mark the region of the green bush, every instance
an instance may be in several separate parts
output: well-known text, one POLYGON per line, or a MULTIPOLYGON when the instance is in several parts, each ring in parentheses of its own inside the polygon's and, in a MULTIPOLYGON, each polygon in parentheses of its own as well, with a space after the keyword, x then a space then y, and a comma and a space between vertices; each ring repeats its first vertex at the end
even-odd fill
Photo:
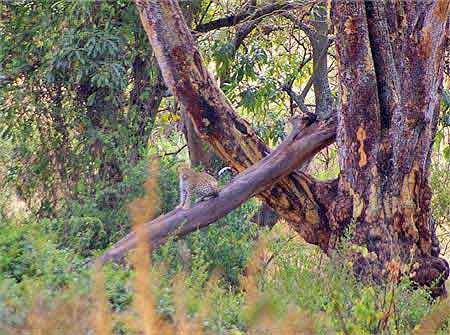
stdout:
POLYGON ((0 278, 7 279, 12 279, 19 283, 27 278, 40 280, 54 289, 62 287, 71 280, 73 274, 68 271, 70 268, 75 267, 81 263, 82 259, 78 258, 68 250, 57 247, 53 240, 53 236, 44 230, 42 226, 33 222, 22 223, 7 221, 2 221, 0 224, 0 278))
MULTIPOLYGON (((206 306, 208 311, 201 324, 212 334, 242 334, 252 331, 279 327, 293 310, 306 327, 309 321, 317 334, 341 333, 345 331, 351 334, 410 334, 414 329, 432 310, 431 301, 426 290, 412 289, 407 279, 398 285, 383 286, 363 284, 354 277, 347 264, 336 257, 327 259, 317 250, 275 229, 264 241, 265 256, 251 254, 255 251, 254 228, 245 222, 233 221, 254 205, 246 204, 220 225, 210 227, 189 237, 186 241, 192 253, 190 263, 186 265, 180 258, 178 242, 171 241, 155 254, 148 278, 152 288, 158 311, 169 324, 179 317, 179 299, 184 305, 187 319, 192 319, 206 306), (246 264, 254 269, 256 281, 256 298, 252 296, 250 288, 238 284, 246 264), (181 277, 184 286, 181 296, 176 283, 181 277), (234 245, 236 250, 228 250, 227 245, 234 245), (214 269, 220 269, 218 278, 214 269)), ((43 308, 58 307, 62 298, 75 301, 90 291, 91 285, 84 270, 77 270, 79 263, 66 252, 58 251, 45 233, 31 225, 20 227, 2 225, 2 237, 0 247, 10 253, 2 257, 2 276, 0 282, 0 330, 5 325, 18 327, 26 322, 27 314, 37 296, 43 301, 43 308)), ((133 310, 134 274, 131 268, 108 264, 104 269, 106 281, 106 293, 113 313, 126 314, 133 310)), ((117 334, 132 334, 124 327, 116 325, 117 334)))
MULTIPOLYGON (((124 175, 123 181, 112 186, 105 187, 100 182, 94 195, 87 192, 80 186, 76 199, 71 199, 66 202, 56 218, 42 221, 46 226, 48 230, 56 233, 58 244, 62 247, 71 249, 76 253, 85 257, 92 255, 93 251, 105 249, 109 245, 117 241, 128 233, 131 229, 128 216, 127 205, 134 199, 143 195, 142 185, 148 174, 146 161, 142 161, 134 167, 129 168, 124 175), (112 203, 117 204, 116 208, 108 205, 108 199, 113 199, 112 203)), ((173 163, 169 160, 161 161, 160 188, 157 192, 161 195, 161 208, 157 213, 167 212, 176 206, 178 195, 178 181, 176 171, 169 166, 173 163)))
MULTIPOLYGON (((149 271, 149 278, 158 312, 167 323, 177 323, 181 299, 187 320, 194 320, 206 306, 208 312, 201 321, 202 327, 212 334, 272 333, 273 329, 289 322, 298 322, 298 329, 310 329, 310 333, 321 334, 339 333, 360 334, 410 334, 437 310, 426 290, 414 288, 406 277, 401 283, 381 285, 363 283, 352 275, 351 266, 338 256, 351 246, 344 241, 335 255, 326 258, 318 248, 307 245, 277 224, 270 233, 261 230, 249 220, 260 206, 252 199, 213 225, 193 233, 179 241, 171 240, 153 254, 153 266, 149 271), (253 287, 241 286, 242 279, 252 273, 256 280, 253 287), (177 284, 181 277, 184 286, 181 295, 177 284)), ((91 247, 89 240, 98 238, 99 227, 94 223, 100 216, 93 205, 78 208, 81 217, 86 218, 91 210, 96 220, 77 222, 74 214, 70 222, 79 232, 80 236, 71 236, 75 231, 67 232, 67 241, 78 247, 63 248, 60 230, 52 230, 54 222, 42 220, 36 222, 30 219, 23 221, 3 218, 0 225, 0 334, 6 325, 17 329, 23 326, 38 296, 44 310, 60 305, 60 300, 76 301, 91 292, 90 271, 82 266, 84 259, 76 255, 82 252, 81 247, 91 247)), ((116 319, 133 312, 134 285, 135 273, 130 267, 110 264, 104 267, 106 295, 116 319)), ((167 210, 176 205, 178 194, 177 188, 176 159, 161 161, 160 193, 167 210)), ((438 188, 433 201, 435 213, 446 212, 446 190, 438 188)), ((132 198, 139 195, 139 179, 146 177, 143 167, 133 182, 136 186, 136 193, 128 195, 132 198)), ((133 334, 129 329, 117 320, 115 327, 117 334, 133 334)), ((450 320, 445 321, 445 317, 439 334, 445 334, 450 320)), ((433 182, 444 179, 445 173, 433 176, 433 182)), ((125 234, 126 229, 117 228, 117 234, 125 234)), ((121 210, 126 219, 125 205, 121 210)))
POLYGON ((325 258, 318 249, 305 246, 299 246, 298 242, 286 239, 271 245, 276 255, 271 263, 276 272, 269 278, 263 278, 264 293, 286 312, 286 306, 295 305, 317 318, 316 325, 316 331, 320 334, 326 334, 337 331, 346 332, 350 334, 369 334, 382 333, 383 328, 387 333, 409 334, 414 328, 430 310, 431 302, 428 292, 421 289, 413 289, 410 283, 406 279, 398 285, 389 285, 383 286, 362 282, 354 277, 351 266, 341 261, 340 256, 336 255, 330 258, 325 258), (387 313, 392 313, 384 324, 383 318, 387 313), (284 245, 281 253, 280 242, 284 245))

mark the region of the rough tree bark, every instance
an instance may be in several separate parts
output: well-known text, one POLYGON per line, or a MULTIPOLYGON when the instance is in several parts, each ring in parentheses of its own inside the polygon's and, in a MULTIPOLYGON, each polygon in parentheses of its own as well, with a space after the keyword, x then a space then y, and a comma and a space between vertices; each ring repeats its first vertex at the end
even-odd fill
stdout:
POLYGON ((329 218, 338 235, 340 230, 351 222, 355 225, 353 242, 366 247, 370 253, 368 258, 357 252, 353 255, 355 271, 365 276, 370 275, 377 280, 407 272, 410 264, 413 278, 422 284, 438 283, 433 292, 436 296, 445 292, 444 282, 448 275, 448 263, 433 252, 430 225, 430 210, 431 190, 428 182, 429 167, 439 111, 443 70, 443 55, 446 34, 449 28, 449 0, 405 2, 336 1, 333 5, 336 34, 336 46, 341 96, 341 107, 338 113, 338 131, 337 138, 341 171, 339 179, 338 196, 330 208, 329 218))
MULTIPOLYGON (((184 22, 177 1, 137 1, 142 22, 151 42, 166 83, 177 100, 184 108, 201 138, 209 142, 219 156, 239 173, 252 166, 270 153, 268 146, 258 137, 248 123, 236 114, 230 103, 206 69, 191 33, 184 22)), ((268 189, 257 195, 287 220, 308 242, 316 244, 327 250, 331 232, 325 217, 326 208, 323 204, 328 203, 330 194, 323 189, 330 188, 333 183, 321 183, 306 175, 298 172, 293 172, 268 189)))
MULTIPOLYGON (((142 22, 150 40, 164 78, 177 100, 185 109, 199 135, 213 146, 219 156, 239 171, 250 169, 228 186, 234 188, 238 182, 253 174, 261 186, 243 183, 240 192, 249 187, 243 198, 256 194, 289 222, 307 241, 319 245, 326 253, 331 251, 347 226, 353 224, 353 242, 370 252, 354 250, 348 255, 353 261, 355 272, 366 278, 372 278, 378 281, 408 273, 421 285, 431 285, 436 282, 432 293, 437 296, 445 293, 443 282, 448 276, 448 265, 432 247, 432 236, 429 225, 431 192, 428 182, 431 146, 435 133, 442 79, 445 36, 449 28, 449 0, 440 0, 433 2, 388 2, 336 1, 331 5, 336 33, 336 45, 339 75, 341 107, 338 111, 337 140, 341 172, 338 180, 325 183, 316 181, 305 174, 292 171, 317 151, 305 148, 305 137, 297 136, 302 145, 290 146, 285 143, 268 157, 269 150, 244 120, 239 117, 203 65, 201 57, 175 0, 137 0, 142 22), (294 160, 279 159, 289 151, 294 160)), ((181 226, 168 217, 157 219, 159 226, 152 230, 160 239, 181 226)), ((196 206, 191 210, 188 225, 202 217, 191 214, 200 207, 217 208, 220 198, 196 206)), ((315 125, 305 129, 306 133, 315 133, 315 125)), ((315 148, 321 141, 312 142, 315 148)))
POLYGON ((329 46, 329 41, 327 36, 328 32, 327 13, 326 8, 324 3, 321 3, 316 9, 313 17, 312 24, 318 33, 316 37, 308 35, 310 41, 312 46, 313 61, 314 67, 314 80, 313 84, 315 97, 315 102, 316 106, 315 111, 320 119, 325 119, 331 116, 333 112, 333 101, 328 80, 328 71, 327 50, 329 46))

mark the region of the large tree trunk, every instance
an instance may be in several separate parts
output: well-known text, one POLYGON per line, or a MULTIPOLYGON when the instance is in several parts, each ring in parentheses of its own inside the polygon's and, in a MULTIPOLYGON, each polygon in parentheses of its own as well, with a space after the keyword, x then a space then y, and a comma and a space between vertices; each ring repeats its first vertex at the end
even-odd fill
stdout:
MULTIPOLYGON (((433 293, 439 296, 445 292, 443 282, 448 276, 448 264, 432 249, 432 233, 429 228, 431 191, 428 182, 431 147, 436 128, 442 79, 443 53, 446 34, 448 30, 449 0, 413 3, 346 1, 338 0, 332 6, 336 36, 336 44, 341 94, 341 107, 338 111, 338 144, 341 173, 337 181, 323 183, 294 170, 316 150, 305 152, 305 145, 294 146, 300 159, 294 159, 285 172, 275 175, 280 178, 274 185, 262 179, 265 187, 257 188, 259 197, 286 219, 308 242, 319 245, 326 252, 332 251, 347 226, 353 223, 353 242, 362 247, 360 251, 352 251, 349 256, 353 261, 355 272, 364 277, 377 280, 396 279, 402 274, 411 272, 416 281, 426 286, 438 281, 433 293), (363 252, 366 247, 370 253, 363 252)), ((193 39, 183 20, 176 0, 137 0, 142 22, 148 35, 166 83, 185 110, 198 134, 212 145, 219 156, 238 171, 249 170, 268 177, 266 164, 255 164, 271 152, 255 134, 248 124, 237 115, 206 69, 193 39)), ((177 227, 178 218, 169 224, 159 223, 160 237, 177 227)), ((220 197, 204 206, 213 206, 221 203, 220 197)), ((285 157, 286 151, 278 150, 276 156, 285 157)), ((289 141, 298 141, 294 135, 289 141)), ((279 160, 285 165, 289 160, 279 160)), ((255 193, 245 192, 247 197, 255 193)))
POLYGON ((448 264, 432 251, 432 233, 429 227, 431 190, 428 182, 429 167, 439 110, 443 69, 443 55, 446 33, 448 29, 448 0, 428 1, 398 3, 392 2, 336 1, 334 5, 336 36, 336 45, 342 105, 338 117, 338 142, 341 173, 339 179, 338 196, 331 208, 330 218, 339 232, 351 222, 355 225, 353 240, 356 244, 367 247, 370 256, 363 256, 360 251, 353 254, 355 271, 365 277, 370 276, 375 279, 396 278, 401 273, 407 272, 407 266, 411 266, 416 280, 422 284, 429 284, 436 280, 437 286, 434 291, 435 295, 443 294, 445 280, 448 276, 448 264))

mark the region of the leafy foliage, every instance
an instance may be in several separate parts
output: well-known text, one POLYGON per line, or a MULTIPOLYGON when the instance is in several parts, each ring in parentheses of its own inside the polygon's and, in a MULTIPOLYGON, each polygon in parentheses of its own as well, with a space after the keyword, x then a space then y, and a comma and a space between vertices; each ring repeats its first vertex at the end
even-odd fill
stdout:
MULTIPOLYGON (((23 334, 33 321, 46 335, 62 329, 69 333, 86 334, 93 331, 89 315, 100 314, 97 303, 106 294, 105 314, 112 318, 116 334, 136 334, 143 321, 135 318, 136 270, 127 266, 109 265, 104 268, 104 288, 95 285, 98 274, 84 267, 86 260, 122 237, 130 230, 127 204, 141 194, 148 161, 160 155, 161 170, 157 192, 161 199, 161 208, 155 208, 157 214, 169 212, 178 202, 178 177, 175 166, 188 158, 186 152, 178 151, 184 144, 177 103, 167 93, 132 1, 43 1, 5 1, 0 4, 0 134, 1 138, 0 175, 4 190, 0 196, 0 333, 23 334), (4 205, 11 202, 10 194, 27 204, 28 210, 16 216, 4 205)), ((361 284, 338 254, 328 259, 279 226, 268 234, 250 220, 260 205, 252 199, 214 225, 178 241, 170 241, 152 255, 153 267, 147 270, 155 305, 154 314, 169 328, 191 327, 209 334, 279 333, 354 334, 410 334, 430 325, 444 334, 450 321, 430 299, 427 291, 413 288, 408 279, 396 284, 361 284)), ((287 134, 287 119, 299 111, 283 88, 289 82, 295 92, 301 92, 313 72, 311 50, 307 37, 301 29, 277 29, 289 22, 286 17, 275 15, 262 18, 243 44, 235 45, 236 27, 196 36, 206 61, 217 77, 222 89, 241 115, 248 119, 263 140, 271 146, 277 145, 287 134)), ((443 95, 431 182, 434 190, 433 212, 442 236, 447 238, 450 197, 448 186, 450 98, 448 90, 443 95)), ((236 1, 180 1, 185 12, 192 14, 193 28, 200 23, 234 13, 236 1)), ((320 154, 309 166, 311 173, 322 179, 332 179, 339 173, 335 147, 320 154)), ((310 92, 304 102, 314 102, 310 92)), ((332 61, 329 72, 336 71, 332 61)), ((257 0, 256 5, 271 3, 257 0)))
POLYGON ((144 157, 152 119, 146 119, 157 111, 158 101, 152 86, 159 77, 152 62, 144 59, 151 53, 134 9, 128 2, 64 2, 42 1, 25 4, 6 2, 1 4, 2 16, 0 54, 0 69, 8 80, 1 90, 2 136, 14 144, 11 155, 13 159, 9 161, 7 181, 14 185, 21 196, 38 215, 55 215, 65 200, 75 199, 79 201, 89 196, 101 198, 96 202, 100 209, 111 208, 121 204, 120 199, 116 199, 114 193, 127 191, 116 187, 116 183, 123 183, 127 169, 144 157))
MULTIPOLYGON (((282 333, 283 325, 299 331, 308 329, 317 334, 343 332, 363 334, 384 333, 410 334, 433 309, 427 291, 412 288, 408 280, 387 286, 363 284, 353 276, 346 263, 337 258, 325 259, 318 250, 307 246, 277 226, 270 234, 264 233, 256 245, 253 234, 242 234, 243 226, 234 225, 231 218, 230 226, 209 227, 204 233, 191 237, 189 243, 192 254, 191 263, 183 265, 177 253, 177 243, 172 242, 154 257, 153 266, 148 273, 158 313, 170 324, 182 318, 188 323, 201 317, 201 327, 213 334, 240 334, 268 331, 273 334, 282 333), (228 245, 235 246, 232 252, 211 253, 205 245, 215 241, 221 243, 221 247, 228 245), (240 266, 237 283, 226 275, 236 271, 234 259, 239 252, 247 256, 240 266), (243 265, 254 270, 242 272, 243 265)), ((2 227, 2 233, 15 231, 8 240, 1 240, 1 248, 11 246, 11 240, 17 246, 11 253, 20 254, 21 263, 9 258, 2 258, 2 266, 7 263, 23 266, 20 271, 7 271, 7 278, 2 278, 0 287, 0 329, 20 329, 31 319, 26 316, 33 312, 33 297, 40 296, 39 309, 47 311, 49 317, 58 312, 60 322, 69 330, 75 320, 70 320, 71 315, 77 318, 85 328, 89 329, 88 306, 74 314, 67 313, 66 308, 86 304, 84 294, 99 294, 83 272, 68 274, 65 267, 76 262, 63 253, 56 252, 52 244, 41 244, 37 258, 35 249, 26 243, 15 243, 29 233, 29 224, 18 230, 14 223, 2 227), (39 273, 29 273, 25 265, 32 261, 39 263, 35 270, 49 269, 39 273), (20 280, 15 277, 22 272, 20 280)), ((135 274, 126 267, 111 265, 105 267, 106 294, 116 323, 116 334, 132 334, 131 328, 139 326, 140 322, 126 317, 133 309, 135 274)), ((41 326, 53 322, 44 317, 41 326)), ((241 214, 249 207, 244 207, 234 214, 241 214)))

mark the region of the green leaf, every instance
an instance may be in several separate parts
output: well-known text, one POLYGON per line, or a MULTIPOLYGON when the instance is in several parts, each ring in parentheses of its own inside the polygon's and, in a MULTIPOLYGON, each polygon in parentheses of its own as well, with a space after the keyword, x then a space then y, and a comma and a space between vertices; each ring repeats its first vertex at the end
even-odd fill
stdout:
POLYGON ((448 161, 450 162, 450 145, 446 147, 445 147, 443 151, 444 158, 448 161))
POLYGON ((141 101, 145 101, 150 97, 150 93, 149 91, 145 91, 139 96, 141 97, 139 97, 141 101))
POLYGON ((95 102, 96 94, 95 92, 89 96, 87 100, 87 105, 89 106, 93 106, 95 102))
POLYGON ((443 138, 443 131, 441 130, 439 130, 436 135, 435 138, 433 145, 434 149, 434 150, 438 150, 438 149, 443 138))

